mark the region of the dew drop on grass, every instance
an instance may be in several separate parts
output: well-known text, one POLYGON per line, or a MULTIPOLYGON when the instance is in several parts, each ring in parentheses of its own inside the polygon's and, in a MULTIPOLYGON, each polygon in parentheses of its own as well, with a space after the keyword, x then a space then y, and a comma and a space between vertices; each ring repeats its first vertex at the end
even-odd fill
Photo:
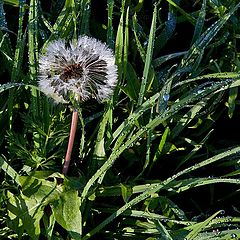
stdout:
POLYGON ((170 96, 168 93, 165 93, 163 96, 163 100, 166 102, 169 100, 170 96))
POLYGON ((232 232, 231 237, 232 239, 236 239, 237 238, 237 234, 233 233, 232 232))
POLYGON ((90 9, 90 5, 88 4, 86 4, 85 9, 85 10, 89 10, 90 9))
POLYGON ((143 43, 143 44, 145 48, 148 44, 148 40, 147 40, 143 43))
POLYGON ((220 214, 224 215, 225 214, 225 210, 221 210, 220 214))

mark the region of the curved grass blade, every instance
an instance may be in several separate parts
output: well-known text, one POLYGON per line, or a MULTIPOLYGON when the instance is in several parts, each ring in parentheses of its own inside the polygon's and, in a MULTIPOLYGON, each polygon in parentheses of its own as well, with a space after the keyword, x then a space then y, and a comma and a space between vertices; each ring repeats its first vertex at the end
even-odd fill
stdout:
POLYGON ((221 183, 234 184, 238 185, 240 184, 240 180, 239 179, 227 178, 223 178, 214 177, 210 178, 191 178, 179 181, 173 182, 167 186, 172 189, 174 192, 179 193, 197 187, 208 185, 216 184, 221 183))
POLYGON ((173 85, 173 89, 174 88, 178 86, 181 86, 185 84, 186 84, 200 80, 211 79, 233 79, 237 80, 240 79, 240 74, 235 72, 222 72, 220 73, 216 73, 203 75, 198 77, 192 78, 185 80, 184 80, 173 85))

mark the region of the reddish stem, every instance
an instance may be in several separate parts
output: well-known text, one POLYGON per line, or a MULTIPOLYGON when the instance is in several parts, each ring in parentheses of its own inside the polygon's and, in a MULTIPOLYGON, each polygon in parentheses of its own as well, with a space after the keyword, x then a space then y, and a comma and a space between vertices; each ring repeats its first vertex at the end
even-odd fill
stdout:
POLYGON ((62 173, 65 175, 66 175, 68 171, 71 158, 71 155, 73 147, 75 137, 76 129, 77 129, 78 115, 77 111, 74 110, 72 115, 72 119, 70 133, 68 144, 67 150, 63 167, 62 173))

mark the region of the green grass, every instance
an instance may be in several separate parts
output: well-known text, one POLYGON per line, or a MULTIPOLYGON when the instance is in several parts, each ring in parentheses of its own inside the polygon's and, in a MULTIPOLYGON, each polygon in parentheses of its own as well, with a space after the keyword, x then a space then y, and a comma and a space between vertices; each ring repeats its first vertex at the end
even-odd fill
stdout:
POLYGON ((97 1, 84 0, 48 1, 0 1, 0 95, 1 149, 0 164, 1 168, 0 205, 0 239, 7 239, 168 239, 197 239, 240 239, 239 195, 239 142, 238 135, 239 115, 238 88, 240 84, 238 55, 239 21, 239 1, 198 1, 194 4, 180 1, 159 1, 152 5, 145 1, 119 1, 115 0, 97 1), (81 104, 78 128, 68 175, 64 176, 61 172, 66 150, 71 120, 71 107, 54 103, 38 90, 37 83, 39 54, 43 53, 50 41, 61 38, 70 40, 84 34, 105 41, 114 51, 119 74, 118 83, 112 99, 101 104, 93 100, 81 104), (231 138, 224 132, 224 128, 231 129, 231 138))

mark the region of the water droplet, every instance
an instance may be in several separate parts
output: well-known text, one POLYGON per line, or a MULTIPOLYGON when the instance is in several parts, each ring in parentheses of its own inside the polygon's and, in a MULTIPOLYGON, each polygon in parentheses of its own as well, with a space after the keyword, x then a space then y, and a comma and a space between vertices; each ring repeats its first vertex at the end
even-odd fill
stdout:
POLYGON ((85 9, 85 10, 89 10, 90 9, 90 5, 88 4, 86 4, 85 9))
POLYGON ((166 102, 169 100, 170 96, 168 93, 165 93, 163 96, 163 100, 166 102))
POLYGON ((231 237, 232 239, 237 238, 237 234, 233 233, 232 232, 231 237))
POLYGON ((224 215, 225 214, 225 210, 221 210, 220 214, 224 215))

